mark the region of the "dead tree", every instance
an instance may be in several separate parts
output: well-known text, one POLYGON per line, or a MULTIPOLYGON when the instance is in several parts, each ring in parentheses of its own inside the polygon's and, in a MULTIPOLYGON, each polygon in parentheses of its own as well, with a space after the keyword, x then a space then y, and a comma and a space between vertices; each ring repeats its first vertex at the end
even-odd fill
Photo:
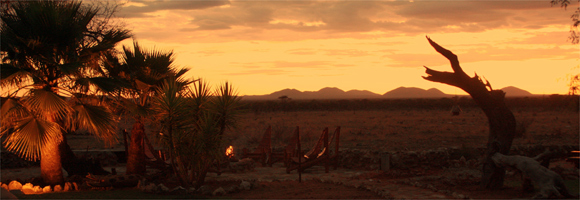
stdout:
POLYGON ((442 47, 427 37, 431 46, 450 61, 453 72, 444 72, 438 71, 425 67, 428 76, 422 78, 430 81, 442 83, 457 87, 467 92, 480 107, 483 111, 488 119, 489 125, 489 136, 488 138, 485 162, 483 166, 481 185, 486 188, 493 189, 502 187, 505 175, 505 169, 495 165, 491 158, 496 152, 506 155, 508 154, 515 134, 516 126, 516 121, 514 116, 510 109, 504 104, 505 94, 502 90, 493 90, 487 79, 485 85, 476 73, 474 77, 469 77, 462 69, 459 64, 458 57, 450 51, 442 47))
POLYGON ((500 153, 496 153, 491 157, 495 164, 504 167, 511 167, 520 171, 526 179, 530 180, 538 189, 538 193, 532 198, 559 198, 563 197, 570 198, 578 198, 576 196, 571 195, 564 182, 561 176, 546 167, 541 165, 536 159, 540 158, 542 154, 534 158, 516 155, 511 156, 507 156, 500 153))

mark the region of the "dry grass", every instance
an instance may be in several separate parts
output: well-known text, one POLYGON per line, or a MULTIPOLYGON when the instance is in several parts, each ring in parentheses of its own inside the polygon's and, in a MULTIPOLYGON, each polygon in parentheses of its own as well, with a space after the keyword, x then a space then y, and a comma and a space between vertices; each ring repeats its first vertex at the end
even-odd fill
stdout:
MULTIPOLYGON (((296 126, 300 126, 303 148, 310 149, 316 141, 325 127, 329 127, 331 134, 336 126, 341 126, 341 148, 350 148, 389 151, 413 151, 443 147, 484 147, 487 141, 488 133, 487 119, 482 111, 478 108, 467 108, 458 116, 452 116, 448 110, 423 110, 325 111, 264 112, 249 112, 241 114, 236 129, 227 131, 224 140, 224 145, 233 145, 237 150, 246 147, 251 150, 258 145, 266 128, 272 125, 272 147, 276 149, 284 148, 287 140, 293 132, 296 126)), ((537 144, 548 145, 577 145, 579 141, 579 116, 577 112, 533 109, 527 109, 513 111, 517 121, 525 123, 525 132, 523 136, 514 140, 514 145, 533 145, 537 144)), ((112 148, 120 150, 124 148, 122 134, 118 134, 119 142, 108 147, 88 135, 77 135, 69 137, 69 143, 73 149, 95 149, 112 148)), ((121 128, 131 129, 132 120, 122 120, 121 128)), ((155 136, 150 128, 146 128, 151 141, 155 141, 155 136)))
MULTIPOLYGON (((459 147, 484 147, 487 141, 488 131, 487 119, 481 109, 465 109, 460 116, 452 116, 447 110, 405 110, 383 111, 312 111, 245 113, 240 118, 238 128, 227 133, 225 143, 239 147, 256 148, 267 126, 272 125, 272 148, 284 148, 286 140, 290 137, 295 127, 299 125, 304 148, 309 149, 318 138, 322 130, 327 126, 332 132, 336 126, 341 126, 341 148, 350 148, 395 151, 401 150, 412 151, 454 146, 459 147)), ((514 111, 517 120, 525 122, 525 137, 514 139, 514 145, 527 145, 540 144, 544 145, 563 144, 578 144, 579 136, 579 117, 577 112, 557 111, 514 111)))

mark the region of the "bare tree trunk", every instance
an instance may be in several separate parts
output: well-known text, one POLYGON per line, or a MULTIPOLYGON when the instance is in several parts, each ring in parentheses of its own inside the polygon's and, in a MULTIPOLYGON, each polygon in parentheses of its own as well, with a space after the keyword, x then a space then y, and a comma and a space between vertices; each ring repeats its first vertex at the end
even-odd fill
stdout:
POLYGON ((61 184, 64 183, 64 179, 62 170, 61 157, 59 147, 61 141, 63 136, 60 134, 58 134, 57 138, 53 138, 44 145, 41 150, 41 161, 40 159, 41 176, 44 183, 51 185, 61 184))
POLYGON ((469 94, 485 113, 489 123, 489 135, 487 144, 486 159, 483 168, 483 172, 481 186, 491 189, 502 187, 505 174, 505 169, 495 165, 491 159, 492 155, 497 152, 506 155, 508 154, 515 134, 516 123, 514 115, 504 103, 505 93, 500 90, 493 90, 489 82, 484 83, 477 75, 470 77, 464 72, 460 66, 456 55, 450 51, 442 47, 427 37, 428 41, 434 49, 448 59, 454 72, 446 72, 436 71, 426 67, 427 76, 422 78, 430 81, 443 83, 460 88, 469 94))
POLYGON ((135 174, 144 175, 146 171, 146 167, 144 155, 143 142, 144 135, 145 133, 144 126, 140 119, 136 119, 131 132, 131 142, 129 146, 129 150, 127 160, 126 170, 126 174, 135 174))

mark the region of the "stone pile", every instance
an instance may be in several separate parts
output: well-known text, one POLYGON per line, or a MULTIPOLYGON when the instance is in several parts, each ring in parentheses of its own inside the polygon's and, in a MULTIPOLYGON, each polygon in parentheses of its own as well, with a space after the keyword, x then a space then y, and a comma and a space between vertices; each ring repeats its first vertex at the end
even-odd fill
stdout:
POLYGON ((139 182, 137 188, 143 192, 149 193, 162 194, 171 194, 175 195, 194 194, 206 195, 221 196, 228 194, 236 193, 241 191, 253 189, 254 185, 256 184, 248 181, 243 181, 238 185, 229 186, 225 187, 220 187, 214 190, 212 190, 209 186, 205 185, 201 186, 198 188, 191 187, 188 189, 181 187, 183 186, 178 186, 172 189, 167 188, 164 184, 160 184, 150 183, 144 179, 139 182))
MULTIPOLYGON (((339 166, 349 169, 376 170, 386 167, 381 165, 381 159, 388 159, 388 165, 387 169, 403 169, 419 167, 430 168, 438 168, 461 167, 476 168, 480 167, 482 158, 486 148, 461 148, 455 147, 447 148, 443 147, 438 149, 419 151, 408 151, 386 152, 368 150, 350 149, 342 149, 340 153, 339 162, 339 166)), ((530 145, 526 146, 513 146, 510 155, 520 155, 533 157, 543 152, 548 148, 557 155, 565 156, 567 152, 578 149, 578 146, 571 145, 555 146, 530 145)))
POLYGON ((36 186, 31 183, 26 183, 23 185, 19 182, 15 180, 11 181, 8 185, 0 182, 1 187, 7 190, 12 192, 15 191, 19 191, 23 193, 24 194, 38 194, 56 192, 63 192, 79 190, 80 189, 76 183, 67 182, 66 181, 64 185, 56 185, 52 188, 50 185, 43 187, 36 185, 36 186))

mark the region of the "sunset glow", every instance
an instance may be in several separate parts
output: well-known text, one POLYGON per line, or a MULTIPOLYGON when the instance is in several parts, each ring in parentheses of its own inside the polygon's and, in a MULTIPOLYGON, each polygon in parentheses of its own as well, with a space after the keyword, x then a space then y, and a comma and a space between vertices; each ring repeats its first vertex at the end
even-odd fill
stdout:
MULTIPOLYGON (((436 70, 451 71, 450 64, 427 43, 426 35, 458 55, 463 69, 470 75, 477 74, 486 78, 497 89, 509 86, 515 86, 535 94, 564 94, 568 92, 566 75, 578 73, 579 46, 570 43, 567 39, 571 25, 570 16, 579 2, 573 2, 570 9, 551 7, 549 0, 538 1, 311 1, 128 1, 117 15, 142 46, 176 52, 176 65, 191 68, 188 77, 205 79, 215 84, 227 81, 233 83, 241 95, 261 95, 288 88, 293 88, 303 91, 316 91, 325 87, 336 87, 346 91, 356 89, 382 94, 398 87, 437 88, 448 94, 466 94, 457 88, 424 80, 424 65, 436 70)), ((131 45, 132 40, 125 40, 123 45, 131 45)))

